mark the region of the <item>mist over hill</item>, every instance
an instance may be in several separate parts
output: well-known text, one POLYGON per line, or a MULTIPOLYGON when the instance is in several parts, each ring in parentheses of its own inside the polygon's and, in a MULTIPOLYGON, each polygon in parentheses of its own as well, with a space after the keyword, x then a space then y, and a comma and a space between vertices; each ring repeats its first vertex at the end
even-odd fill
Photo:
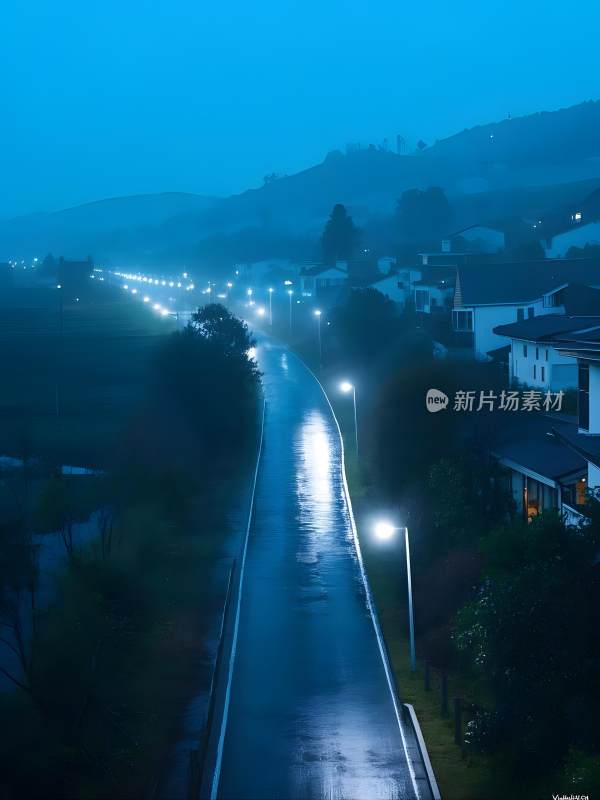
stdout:
POLYGON ((311 249, 334 203, 344 203, 359 225, 368 225, 378 217, 391 217, 400 193, 409 188, 443 187, 454 208, 456 227, 517 215, 536 216, 566 208, 584 198, 600 185, 600 102, 589 102, 566 109, 541 113, 479 126, 439 141, 422 152, 401 155, 372 146, 344 154, 334 150, 319 164, 296 174, 271 180, 263 186, 223 199, 191 194, 169 193, 107 199, 53 213, 31 215, 0 223, 0 259, 38 257, 48 252, 69 257, 93 255, 98 263, 179 265, 210 261, 218 265, 233 260, 276 256, 311 257, 311 249))

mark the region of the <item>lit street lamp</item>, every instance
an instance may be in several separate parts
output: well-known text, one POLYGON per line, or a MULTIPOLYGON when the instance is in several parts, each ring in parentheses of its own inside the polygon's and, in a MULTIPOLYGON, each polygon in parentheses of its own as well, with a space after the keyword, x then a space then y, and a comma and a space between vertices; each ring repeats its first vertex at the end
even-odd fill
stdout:
POLYGON ((343 381, 340 385, 340 390, 345 393, 352 392, 353 400, 354 419, 355 439, 355 447, 357 459, 358 459, 359 450, 358 437, 357 411, 356 394, 356 389, 355 385, 347 381, 343 381))
POLYGON ((272 327, 273 322, 272 315, 272 297, 274 289, 270 286, 268 290, 269 296, 269 323, 272 327))
POLYGON ((413 604, 411 569, 408 528, 405 526, 402 528, 397 528, 387 521, 378 521, 374 527, 375 536, 382 541, 387 541, 392 539, 398 530, 404 530, 407 576, 408 605, 409 623, 410 647, 410 655, 411 671, 416 672, 416 659, 413 604))
POLYGON ((321 327, 321 323, 322 311, 319 309, 315 309, 314 313, 317 319, 318 337, 319 359, 319 366, 322 366, 322 348, 321 327))

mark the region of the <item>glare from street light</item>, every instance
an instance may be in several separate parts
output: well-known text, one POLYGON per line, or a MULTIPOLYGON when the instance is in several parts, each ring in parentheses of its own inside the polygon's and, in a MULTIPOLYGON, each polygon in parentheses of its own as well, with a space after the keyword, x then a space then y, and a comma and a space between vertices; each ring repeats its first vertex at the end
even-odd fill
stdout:
POLYGON ((322 311, 319 309, 315 309, 314 312, 315 316, 319 317, 320 315, 321 317, 322 311))
POLYGON ((292 289, 288 289, 288 295, 292 296, 291 295, 293 294, 293 290, 292 289))
POLYGON ((347 393, 353 390, 353 384, 347 381, 342 381, 340 384, 340 390, 345 393, 347 393))
POLYGON ((250 298, 252 296, 253 292, 252 288, 248 288, 247 290, 247 294, 250 298))
POLYGON ((388 521, 380 521, 375 524, 374 529, 375 537, 383 541, 390 540, 395 534, 397 529, 388 521))
POLYGON ((274 290, 271 286, 270 288, 269 286, 268 291, 271 295, 272 294, 274 290))
POLYGON ((256 313, 261 317, 263 317, 265 314, 266 313, 264 308, 263 307, 259 307, 256 309, 256 313))

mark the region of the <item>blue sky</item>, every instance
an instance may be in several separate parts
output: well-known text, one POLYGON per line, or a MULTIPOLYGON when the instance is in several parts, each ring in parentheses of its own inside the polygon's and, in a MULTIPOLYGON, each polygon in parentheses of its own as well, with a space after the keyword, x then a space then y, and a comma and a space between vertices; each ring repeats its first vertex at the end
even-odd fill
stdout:
POLYGON ((228 194, 261 184, 265 172, 293 172, 321 161, 327 151, 353 141, 378 143, 400 132, 410 140, 434 140, 479 123, 569 105, 599 96, 597 54, 600 8, 588 0, 577 2, 448 2, 406 3, 383 0, 322 0, 207 3, 203 0, 27 0, 4 0, 0 13, 2 44, 0 51, 0 217, 59 208, 114 195, 169 191, 228 194))

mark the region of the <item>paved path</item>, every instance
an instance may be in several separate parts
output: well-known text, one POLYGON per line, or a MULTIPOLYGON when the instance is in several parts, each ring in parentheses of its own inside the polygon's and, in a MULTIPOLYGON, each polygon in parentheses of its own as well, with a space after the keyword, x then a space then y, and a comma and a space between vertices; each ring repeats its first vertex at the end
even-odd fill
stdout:
POLYGON ((365 595, 343 483, 340 440, 333 414, 316 380, 304 365, 283 347, 261 340, 258 350, 267 403, 263 452, 256 489, 254 522, 251 529, 242 588, 240 618, 218 790, 221 800, 322 800, 386 800, 418 797, 407 754, 415 745, 400 727, 365 595))

